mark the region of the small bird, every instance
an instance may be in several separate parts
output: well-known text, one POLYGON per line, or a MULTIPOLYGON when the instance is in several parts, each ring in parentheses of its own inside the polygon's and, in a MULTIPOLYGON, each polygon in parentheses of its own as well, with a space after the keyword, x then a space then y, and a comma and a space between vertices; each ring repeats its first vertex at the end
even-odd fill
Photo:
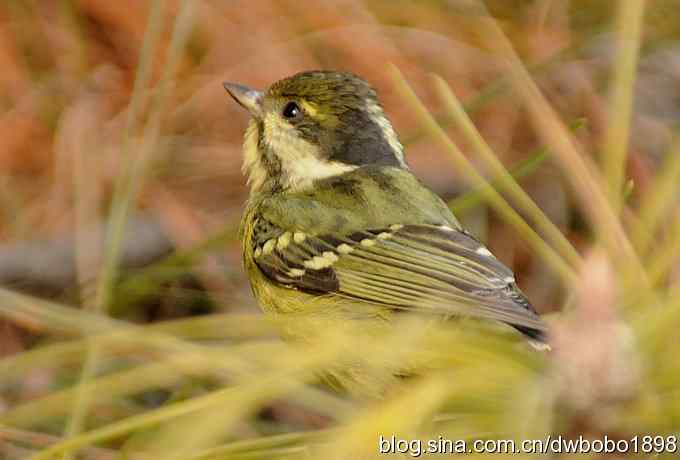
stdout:
POLYGON ((245 133, 243 167, 251 190, 241 227, 244 264, 255 296, 263 310, 274 315, 308 315, 350 318, 389 318, 397 311, 480 318, 508 324, 522 333, 537 347, 545 346, 545 325, 518 287, 512 271, 493 256, 483 244, 463 228, 444 202, 413 175, 404 159, 404 151, 371 86, 357 75, 335 71, 306 71, 281 80, 262 92, 234 83, 224 83, 226 91, 253 116, 245 133))

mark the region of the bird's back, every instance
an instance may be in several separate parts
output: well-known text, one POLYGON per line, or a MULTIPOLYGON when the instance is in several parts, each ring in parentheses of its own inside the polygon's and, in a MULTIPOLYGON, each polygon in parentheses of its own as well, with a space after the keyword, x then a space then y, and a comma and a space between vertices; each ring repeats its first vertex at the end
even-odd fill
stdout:
POLYGON ((385 227, 394 224, 419 224, 446 225, 459 230, 460 225, 444 202, 435 194, 420 183, 417 178, 406 169, 386 166, 364 166, 342 175, 317 181, 312 189, 294 192, 275 193, 260 199, 255 203, 261 215, 265 215, 283 228, 293 228, 312 234, 338 233, 342 234, 365 229, 385 227))

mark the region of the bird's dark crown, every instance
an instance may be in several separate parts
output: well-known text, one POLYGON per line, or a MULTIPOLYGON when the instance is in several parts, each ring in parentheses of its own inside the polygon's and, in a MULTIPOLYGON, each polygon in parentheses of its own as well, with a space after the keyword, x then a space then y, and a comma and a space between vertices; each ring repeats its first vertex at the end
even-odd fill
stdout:
POLYGON ((271 86, 267 92, 266 96, 277 98, 303 98, 308 101, 317 104, 326 111, 335 114, 354 109, 361 109, 369 103, 378 103, 376 92, 364 79, 348 72, 328 71, 318 70, 302 72, 278 81, 271 86))
POLYGON ((298 104, 304 113, 298 119, 290 120, 303 138, 319 146, 325 159, 351 165, 379 164, 405 167, 401 147, 390 123, 385 117, 375 91, 367 81, 351 73, 335 71, 306 71, 281 80, 273 84, 265 93, 264 99, 282 110, 291 102, 298 104))

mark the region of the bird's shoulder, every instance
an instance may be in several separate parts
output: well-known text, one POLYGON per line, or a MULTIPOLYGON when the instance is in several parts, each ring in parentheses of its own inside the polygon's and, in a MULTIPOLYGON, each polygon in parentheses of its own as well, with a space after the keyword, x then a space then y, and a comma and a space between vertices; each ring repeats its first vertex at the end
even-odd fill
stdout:
MULTIPOLYGON (((459 230, 460 225, 443 201, 435 194, 419 182, 411 172, 401 168, 385 166, 366 166, 341 175, 317 181, 311 189, 289 193, 273 194, 260 200, 253 207, 252 214, 262 226, 274 226, 284 231, 298 231, 313 235, 328 234, 346 234, 362 230, 388 227, 395 224, 415 224, 446 225, 459 230)), ((265 236, 272 237, 268 230, 265 236)))

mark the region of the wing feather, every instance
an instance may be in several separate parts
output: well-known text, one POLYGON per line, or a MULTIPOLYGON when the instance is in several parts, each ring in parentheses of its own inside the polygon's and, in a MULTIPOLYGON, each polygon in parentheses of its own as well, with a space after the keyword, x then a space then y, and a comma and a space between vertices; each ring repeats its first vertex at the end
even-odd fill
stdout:
POLYGON ((467 315, 506 322, 535 337, 539 337, 545 326, 516 285, 512 271, 495 258, 480 242, 465 232, 447 227, 428 225, 393 225, 389 228, 367 229, 344 235, 308 235, 282 229, 274 237, 270 231, 266 240, 255 240, 255 262, 265 275, 293 288, 354 299, 359 303, 383 304, 392 308, 413 310, 451 315, 467 315))

